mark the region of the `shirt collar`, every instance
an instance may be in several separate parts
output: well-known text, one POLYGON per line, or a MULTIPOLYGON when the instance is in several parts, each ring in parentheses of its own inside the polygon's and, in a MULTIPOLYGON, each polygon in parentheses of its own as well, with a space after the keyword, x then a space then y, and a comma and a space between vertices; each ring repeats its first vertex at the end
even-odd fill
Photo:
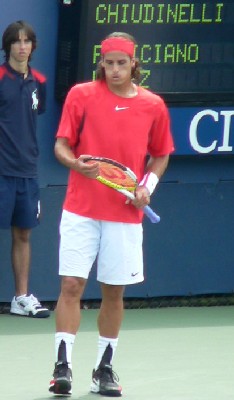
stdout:
MULTIPOLYGON (((4 65, 10 73, 11 74, 12 74, 18 77, 21 77, 23 74, 19 72, 12 68, 10 64, 6 61, 4 64, 4 65)), ((26 79, 27 80, 34 80, 34 78, 31 71, 31 68, 28 64, 28 75, 26 79)))

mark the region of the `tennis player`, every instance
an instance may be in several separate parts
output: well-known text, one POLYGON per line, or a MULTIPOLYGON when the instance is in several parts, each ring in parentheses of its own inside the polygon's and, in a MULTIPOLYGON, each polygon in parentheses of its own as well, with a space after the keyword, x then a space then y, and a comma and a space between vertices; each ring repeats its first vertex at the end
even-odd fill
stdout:
POLYGON ((62 277, 61 290, 56 309, 56 328, 55 341, 56 363, 49 391, 55 394, 68 395, 72 393, 72 348, 80 323, 80 302, 92 266, 97 258, 97 278, 101 287, 102 299, 97 322, 99 331, 97 357, 92 374, 91 391, 106 396, 121 396, 122 390, 117 376, 112 369, 113 358, 118 344, 119 333, 123 316, 123 298, 125 286, 142 282, 144 278, 142 256, 142 208, 150 203, 150 198, 167 166, 170 153, 174 150, 167 107, 159 96, 137 85, 135 81, 139 79, 139 61, 134 57, 135 39, 128 34, 116 32, 109 35, 101 44, 101 58, 97 71, 96 81, 78 84, 71 88, 65 102, 55 144, 55 153, 58 160, 70 170, 67 192, 64 203, 60 227, 59 273, 62 277), (99 172, 97 162, 90 165, 84 162, 88 155, 110 158, 130 167, 136 174, 140 183, 135 193, 136 199, 129 201, 121 194, 103 185, 95 179, 99 172))
POLYGON ((36 135, 37 116, 45 111, 46 77, 30 67, 29 62, 37 44, 36 35, 32 27, 24 21, 17 21, 12 23, 7 27, 2 36, 2 49, 5 55, 6 62, 0 66, 0 229, 11 229, 12 239, 12 260, 15 283, 15 295, 12 299, 10 313, 19 315, 40 318, 49 317, 49 310, 43 307, 35 296, 28 293, 28 285, 31 247, 30 242, 31 229, 39 224, 39 189, 37 175, 38 146, 36 135))

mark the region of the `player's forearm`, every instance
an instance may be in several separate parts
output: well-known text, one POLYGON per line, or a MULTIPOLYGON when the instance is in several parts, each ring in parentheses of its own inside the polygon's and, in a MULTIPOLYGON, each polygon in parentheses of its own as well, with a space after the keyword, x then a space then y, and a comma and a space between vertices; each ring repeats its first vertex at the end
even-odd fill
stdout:
POLYGON ((163 175, 167 168, 169 160, 169 155, 164 155, 166 156, 156 157, 150 157, 150 158, 147 164, 146 171, 147 172, 152 172, 157 175, 158 179, 160 179, 163 175))
POLYGON ((64 142, 57 140, 55 144, 54 152, 56 157, 59 162, 68 168, 74 168, 75 160, 75 156, 70 147, 64 142))
POLYGON ((139 182, 139 186, 147 189, 149 195, 152 195, 159 181, 159 180, 165 171, 167 167, 169 158, 169 156, 164 156, 160 157, 156 157, 158 158, 150 157, 150 158, 147 164, 146 172, 143 177, 141 181, 139 182))

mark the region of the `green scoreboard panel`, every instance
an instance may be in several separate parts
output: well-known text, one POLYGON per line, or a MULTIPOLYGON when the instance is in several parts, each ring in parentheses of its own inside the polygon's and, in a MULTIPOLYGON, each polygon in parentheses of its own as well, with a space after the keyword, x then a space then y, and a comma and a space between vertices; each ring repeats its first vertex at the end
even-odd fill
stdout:
MULTIPOLYGON (((229 0, 217 2, 212 0, 206 1, 197 0, 193 1, 148 1, 130 0, 126 1, 104 0, 70 0, 60 5, 60 39, 70 40, 71 59, 67 59, 67 74, 69 83, 94 79, 97 62, 100 58, 100 42, 110 33, 117 31, 131 33, 137 41, 136 54, 140 61, 142 69, 142 78, 141 85, 162 95, 168 103, 177 104, 233 104, 234 100, 234 0, 229 0), (68 29, 67 36, 62 34, 68 29), (69 67, 71 73, 69 77, 69 67)), ((58 57, 58 68, 64 63, 59 52, 58 57)))

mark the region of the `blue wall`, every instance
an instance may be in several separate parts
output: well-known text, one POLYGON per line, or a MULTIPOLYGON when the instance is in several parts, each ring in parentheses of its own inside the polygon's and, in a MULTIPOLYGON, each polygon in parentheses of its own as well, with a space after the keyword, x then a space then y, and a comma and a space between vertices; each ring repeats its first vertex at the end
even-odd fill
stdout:
MULTIPOLYGON (((200 154, 192 148, 189 138, 189 124, 194 115, 202 109, 186 109, 173 107, 170 111, 172 118, 172 126, 176 137, 177 155, 173 156, 168 169, 152 201, 152 205, 162 218, 160 224, 154 225, 145 220, 144 225, 145 233, 144 246, 146 279, 144 283, 127 289, 126 295, 132 297, 143 297, 217 293, 231 293, 234 287, 234 247, 232 243, 234 235, 234 209, 233 205, 234 175, 233 149, 221 153, 217 151, 223 140, 223 121, 220 115, 222 108, 216 110, 219 116, 219 122, 209 119, 200 125, 198 139, 202 147, 207 147, 216 139, 218 144, 211 153, 200 154), (208 132, 204 139, 203 132, 208 132)), ((58 21, 58 0, 1 0, 0 27, 0 36, 8 24, 19 19, 25 19, 35 28, 39 42, 38 48, 34 55, 32 65, 46 74, 48 79, 48 98, 46 114, 39 118, 38 137, 41 153, 39 167, 42 210, 42 221, 40 227, 34 230, 32 236, 32 260, 30 290, 42 300, 54 300, 58 297, 60 282, 57 274, 58 264, 58 227, 62 204, 66 188, 67 171, 55 160, 53 152, 54 138, 62 107, 54 99, 58 21)), ((10 232, 0 230, 0 301, 10 301, 14 293, 10 256, 10 232)), ((84 298, 99 298, 99 290, 93 270, 84 298)), ((233 146, 233 121, 230 127, 230 146, 233 146)))

